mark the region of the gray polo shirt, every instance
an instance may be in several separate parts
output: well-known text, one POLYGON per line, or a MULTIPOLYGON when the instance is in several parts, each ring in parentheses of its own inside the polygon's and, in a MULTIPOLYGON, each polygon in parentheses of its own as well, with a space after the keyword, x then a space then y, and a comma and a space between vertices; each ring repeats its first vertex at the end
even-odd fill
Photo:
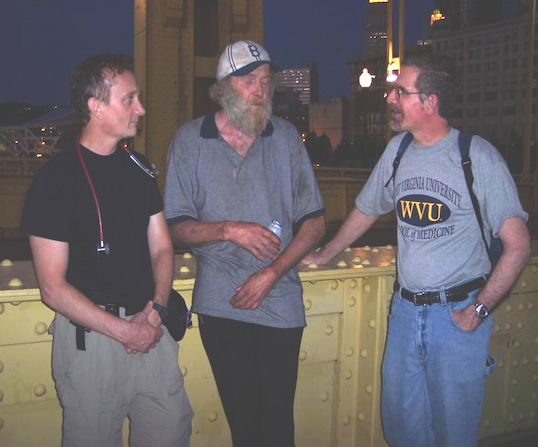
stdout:
MULTIPOLYGON (((255 140, 244 159, 220 136, 215 123, 215 115, 211 114, 181 126, 170 145, 165 197, 165 214, 170 226, 192 218, 206 223, 230 220, 258 223, 266 227, 275 219, 282 223, 282 252, 293 239, 293 226, 302 224, 305 220, 324 215, 324 205, 307 152, 295 127, 280 118, 272 117, 263 133, 255 140)), ((305 325, 302 289, 296 269, 292 269, 283 276, 256 310, 235 309, 229 303, 237 287, 241 286, 251 275, 270 263, 259 261, 249 252, 230 242, 221 242, 192 249, 198 260, 193 299, 193 312, 275 327, 300 327, 305 325)))

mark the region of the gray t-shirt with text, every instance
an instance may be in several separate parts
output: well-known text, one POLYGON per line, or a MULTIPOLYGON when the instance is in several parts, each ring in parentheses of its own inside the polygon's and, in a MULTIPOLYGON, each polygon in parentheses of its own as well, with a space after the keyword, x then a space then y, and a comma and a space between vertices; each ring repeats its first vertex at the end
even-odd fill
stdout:
MULTIPOLYGON (((491 267, 465 180, 458 143, 459 130, 451 129, 447 136, 431 147, 417 146, 412 142, 401 160, 395 179, 385 188, 385 184, 392 174, 393 164, 403 133, 393 138, 375 168, 369 180, 356 199, 358 209, 368 215, 378 215, 396 210, 398 245, 398 279, 402 286, 412 291, 437 290, 443 287, 447 288, 488 273, 491 267)), ((478 136, 473 136, 470 153, 474 178, 473 189, 480 204, 486 234, 492 231, 495 236, 508 218, 518 217, 525 220, 529 217, 522 209, 514 182, 502 157, 492 145, 478 136)))

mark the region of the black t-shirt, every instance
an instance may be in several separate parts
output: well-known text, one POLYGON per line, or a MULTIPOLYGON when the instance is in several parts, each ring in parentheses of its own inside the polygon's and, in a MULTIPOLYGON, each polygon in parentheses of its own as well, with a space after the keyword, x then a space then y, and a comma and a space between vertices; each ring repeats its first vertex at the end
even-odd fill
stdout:
MULTIPOLYGON (((98 155, 81 146, 83 157, 94 186, 101 213, 104 242, 110 245, 110 255, 97 256, 97 247, 100 240, 98 214, 92 193, 75 148, 66 149, 56 156, 40 170, 27 194, 21 220, 21 231, 26 234, 69 243, 69 258, 66 280, 81 291, 89 290, 124 295, 135 301, 121 304, 141 308, 154 296, 154 283, 147 236, 149 217, 163 210, 163 204, 156 180, 142 171, 119 146, 114 153, 108 156, 98 155)), ((143 156, 135 154, 143 163, 148 164, 143 156)))

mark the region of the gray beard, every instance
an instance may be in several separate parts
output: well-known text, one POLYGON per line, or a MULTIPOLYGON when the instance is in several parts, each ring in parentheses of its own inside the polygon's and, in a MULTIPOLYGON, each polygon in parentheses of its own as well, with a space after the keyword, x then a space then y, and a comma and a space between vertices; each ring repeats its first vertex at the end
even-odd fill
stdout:
POLYGON ((267 125, 272 112, 272 103, 271 99, 265 100, 261 107, 257 107, 254 112, 250 109, 250 104, 244 103, 240 100, 232 89, 221 98, 221 104, 231 124, 238 130, 245 135, 250 136, 257 136, 261 134, 267 125))

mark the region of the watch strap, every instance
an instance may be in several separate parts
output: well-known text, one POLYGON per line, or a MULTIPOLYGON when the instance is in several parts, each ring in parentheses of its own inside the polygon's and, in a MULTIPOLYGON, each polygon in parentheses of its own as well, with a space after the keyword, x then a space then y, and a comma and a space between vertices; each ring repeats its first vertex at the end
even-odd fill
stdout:
POLYGON ((155 309, 163 322, 168 318, 169 314, 168 308, 158 303, 154 302, 153 305, 153 309, 155 309))

